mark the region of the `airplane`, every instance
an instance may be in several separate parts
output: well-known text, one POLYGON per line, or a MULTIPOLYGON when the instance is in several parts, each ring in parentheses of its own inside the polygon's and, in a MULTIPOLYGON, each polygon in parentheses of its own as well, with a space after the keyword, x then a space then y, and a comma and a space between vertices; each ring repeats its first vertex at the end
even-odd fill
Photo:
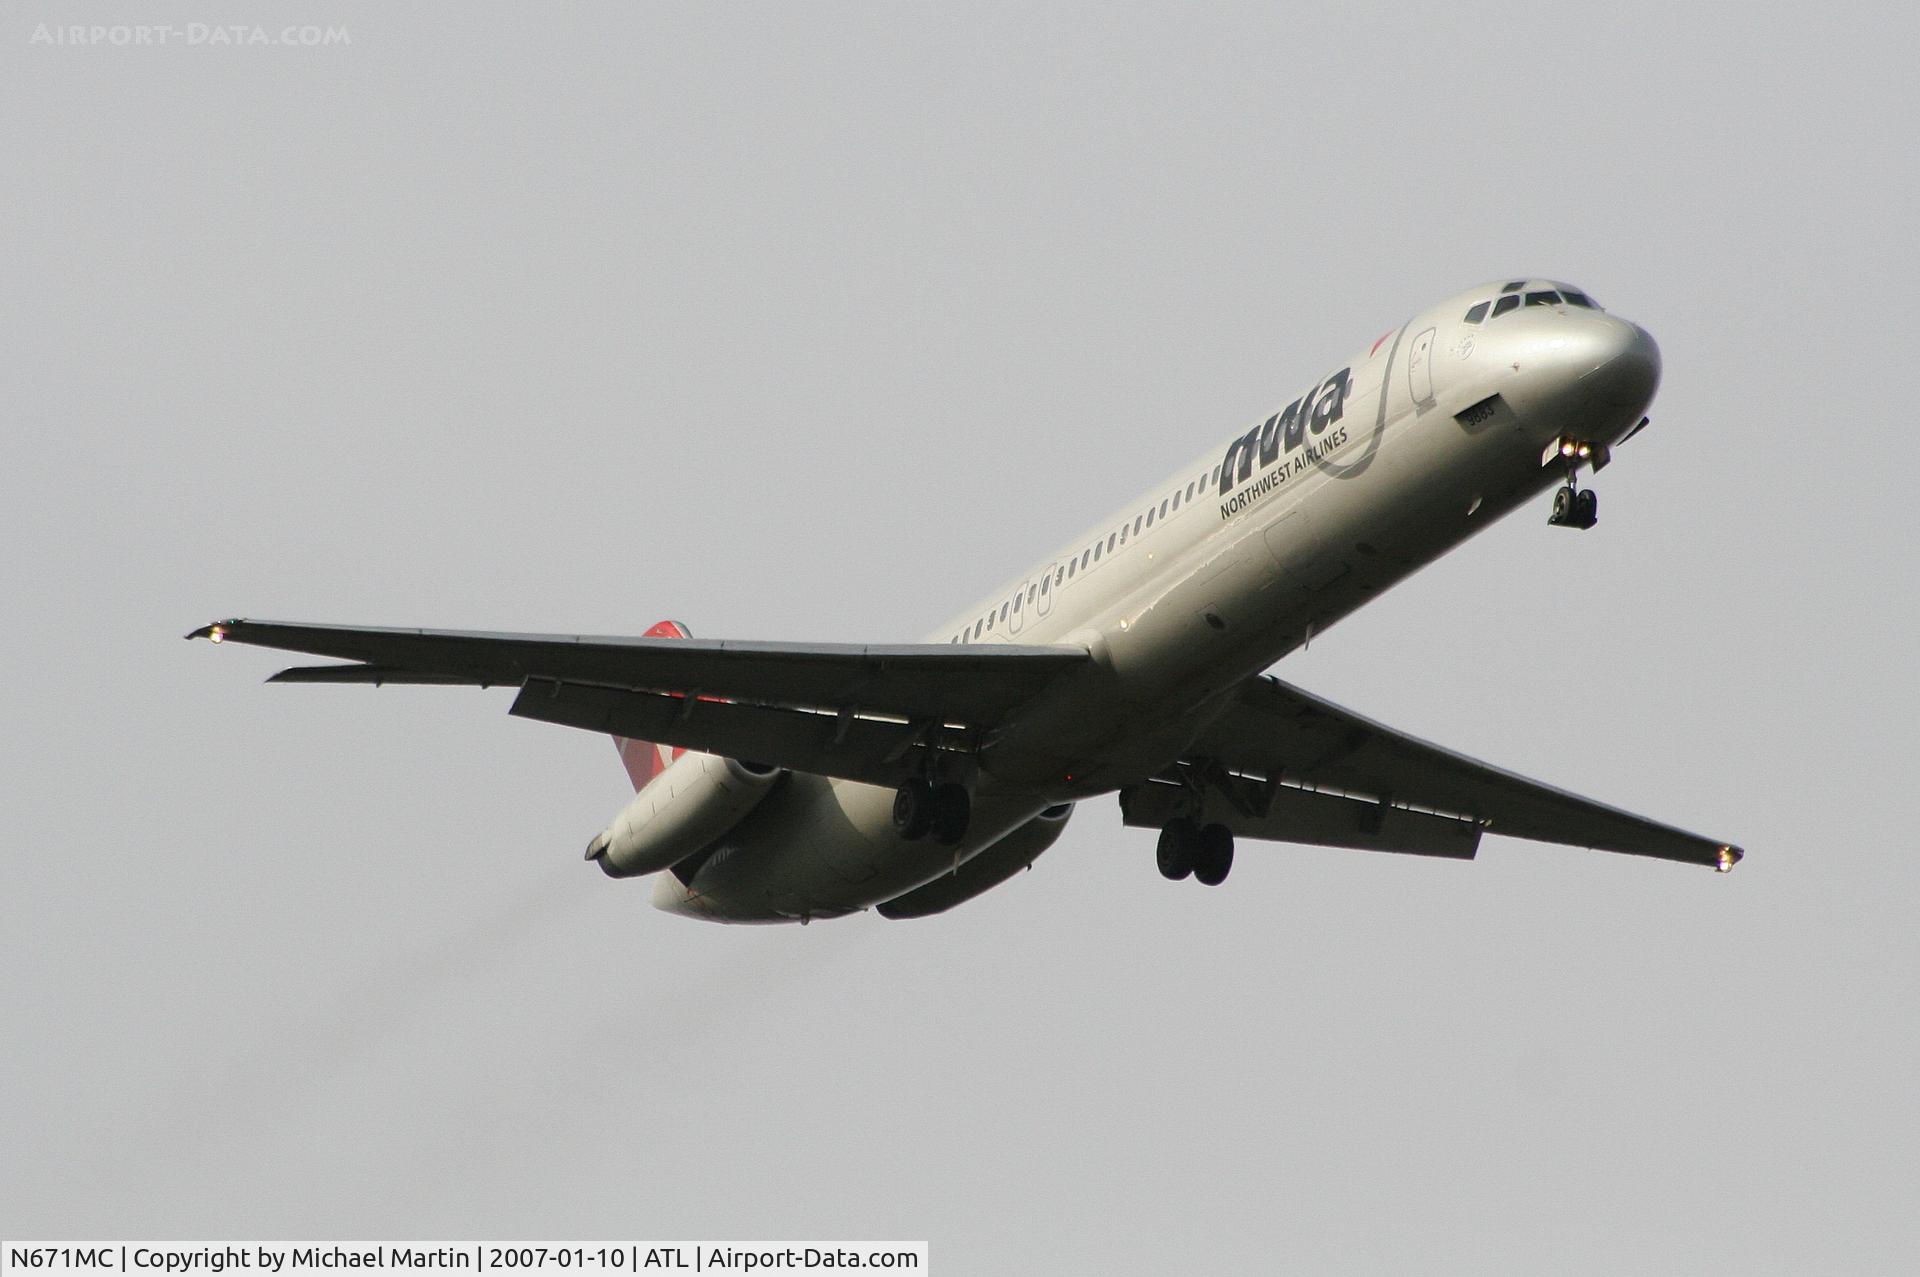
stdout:
POLYGON ((346 661, 286 669, 268 681, 334 684, 457 684, 515 688, 510 714, 612 735, 637 792, 585 852, 612 879, 654 876, 654 906, 678 916, 729 923, 807 922, 873 909, 890 920, 940 915, 1025 871, 1059 838, 1077 803, 1116 794, 1125 826, 1156 830, 1159 873, 1216 887, 1229 876, 1237 841, 1258 840, 1472 860, 1484 833, 1732 869, 1742 849, 1589 800, 1423 741, 1320 698, 1265 671, 1374 597, 1552 487, 1551 525, 1586 530, 1598 522, 1595 492, 1579 483, 1645 426, 1662 367, 1653 337, 1565 283, 1523 277, 1471 289, 1422 312, 938 628, 920 644, 865 645, 700 640, 667 621, 634 638, 351 627, 232 619, 187 634, 346 661))

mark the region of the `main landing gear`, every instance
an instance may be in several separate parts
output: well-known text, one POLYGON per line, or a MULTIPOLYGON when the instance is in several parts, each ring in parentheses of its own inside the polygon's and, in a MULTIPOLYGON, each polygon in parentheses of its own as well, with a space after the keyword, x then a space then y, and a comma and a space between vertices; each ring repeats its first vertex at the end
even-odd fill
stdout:
POLYGON ((1162 829, 1157 850, 1158 869, 1165 878, 1178 881, 1191 875, 1203 885, 1216 886, 1224 882, 1233 863, 1234 845, 1232 833, 1226 826, 1216 823, 1200 826, 1185 818, 1174 818, 1162 829))
POLYGON ((955 846, 964 839, 970 820, 971 797, 965 786, 955 783, 935 783, 916 779, 904 783, 896 793, 893 811, 893 823, 897 834, 905 841, 918 841, 931 834, 942 845, 955 846))

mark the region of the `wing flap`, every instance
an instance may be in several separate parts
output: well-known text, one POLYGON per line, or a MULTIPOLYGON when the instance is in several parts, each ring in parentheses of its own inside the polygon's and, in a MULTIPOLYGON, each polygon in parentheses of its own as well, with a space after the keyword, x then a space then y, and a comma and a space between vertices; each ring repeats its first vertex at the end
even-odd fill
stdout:
MULTIPOLYGON (((1391 805, 1305 790, 1273 782, 1262 786, 1235 776, 1236 787, 1252 793, 1250 798, 1208 809, 1205 819, 1225 824, 1239 838, 1459 859, 1474 859, 1481 831, 1476 822, 1391 805)), ((1185 786, 1161 780, 1123 789, 1120 798, 1124 824, 1157 829, 1187 812, 1188 794, 1185 786)))
POLYGON ((896 785, 911 772, 911 750, 936 747, 948 731, 931 723, 921 724, 645 692, 532 678, 526 682, 509 711, 515 716, 709 752, 750 762, 882 785, 896 785))
POLYGON ((456 674, 412 670, 391 666, 350 663, 334 665, 295 667, 280 671, 270 676, 267 681, 279 683, 362 684, 474 685, 472 679, 456 674))

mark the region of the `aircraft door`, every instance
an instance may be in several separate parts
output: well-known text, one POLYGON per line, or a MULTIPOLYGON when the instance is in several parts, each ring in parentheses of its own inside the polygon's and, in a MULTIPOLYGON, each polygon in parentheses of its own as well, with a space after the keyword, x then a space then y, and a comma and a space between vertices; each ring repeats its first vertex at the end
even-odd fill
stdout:
POLYGON ((1013 597, 1008 622, 1009 633, 1017 635, 1024 627, 1026 618, 1025 614, 1028 604, 1028 595, 1035 593, 1031 580, 1022 584, 1013 597))
POLYGON ((1040 576, 1036 602, 1037 616, 1042 617, 1049 616, 1053 608, 1056 580, 1056 565, 1049 563, 1040 576))
POLYGON ((1434 396, 1432 374, 1432 349, 1436 333, 1435 329, 1429 328, 1415 338, 1409 351, 1408 364, 1409 392, 1416 408, 1423 411, 1434 404, 1434 396))

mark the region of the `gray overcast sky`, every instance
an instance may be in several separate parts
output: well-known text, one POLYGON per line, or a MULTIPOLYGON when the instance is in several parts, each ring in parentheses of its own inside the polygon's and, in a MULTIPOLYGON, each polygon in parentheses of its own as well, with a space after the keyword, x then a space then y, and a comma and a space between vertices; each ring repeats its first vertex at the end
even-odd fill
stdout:
POLYGON ((36 24, 254 21, 254 6, 16 5, 0 27, 4 591, 10 661, 0 917, 0 1223, 10 1235, 928 1237, 941 1272, 1169 1272, 1198 1260, 1329 1272, 1911 1271, 1920 1264, 1916 962, 1913 389, 1915 21, 1906 10, 1543 4, 1136 13, 1103 6, 289 6, 280 15, 348 28, 345 48, 44 47, 36 24), (908 640, 1422 306, 1480 280, 1531 271, 1571 279, 1658 335, 1668 367, 1653 424, 1601 478, 1603 524, 1586 536, 1547 529, 1544 502, 1480 537, 1286 663, 1289 678, 1431 739, 1750 848, 1737 874, 1488 839, 1476 864, 1250 845, 1219 892, 1159 880, 1149 837, 1092 802, 1033 873, 940 920, 753 930, 687 924, 580 864, 578 851, 626 797, 605 740, 506 718, 503 692, 260 687, 270 654, 179 642, 189 627, 227 615, 633 634, 670 615, 711 636, 908 640))

